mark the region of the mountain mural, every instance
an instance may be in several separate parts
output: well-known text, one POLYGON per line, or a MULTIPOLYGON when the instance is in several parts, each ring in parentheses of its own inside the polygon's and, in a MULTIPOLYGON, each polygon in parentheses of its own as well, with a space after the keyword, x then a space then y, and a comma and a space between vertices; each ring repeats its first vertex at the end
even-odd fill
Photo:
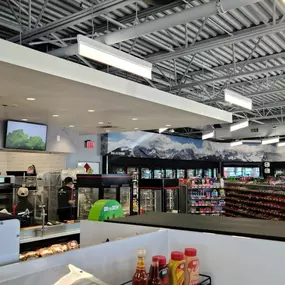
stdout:
POLYGON ((140 132, 110 133, 108 135, 108 139, 104 138, 104 142, 105 146, 102 146, 105 153, 122 156, 144 158, 174 159, 183 160, 205 160, 214 161, 218 160, 229 161, 242 161, 249 162, 272 161, 285 161, 285 148, 278 148, 273 145, 269 145, 265 146, 260 144, 246 144, 239 146, 231 147, 229 143, 220 143, 180 137, 139 131, 140 132))

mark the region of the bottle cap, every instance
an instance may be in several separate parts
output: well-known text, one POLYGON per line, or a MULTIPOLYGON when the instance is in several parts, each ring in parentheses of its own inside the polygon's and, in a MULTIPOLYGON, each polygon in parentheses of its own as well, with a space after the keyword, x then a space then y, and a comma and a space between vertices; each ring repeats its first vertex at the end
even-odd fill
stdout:
POLYGON ((152 257, 154 258, 152 259, 157 258, 160 266, 166 265, 166 257, 161 255, 157 255, 152 257))
POLYGON ((146 250, 142 248, 138 248, 140 249, 137 249, 137 256, 140 257, 144 258, 146 255, 146 250))
POLYGON ((184 255, 183 252, 177 251, 172 251, 171 254, 171 259, 174 260, 179 261, 184 259, 184 255))
POLYGON ((184 254, 185 252, 185 256, 188 256, 193 257, 197 255, 197 250, 194 248, 186 248, 184 254))

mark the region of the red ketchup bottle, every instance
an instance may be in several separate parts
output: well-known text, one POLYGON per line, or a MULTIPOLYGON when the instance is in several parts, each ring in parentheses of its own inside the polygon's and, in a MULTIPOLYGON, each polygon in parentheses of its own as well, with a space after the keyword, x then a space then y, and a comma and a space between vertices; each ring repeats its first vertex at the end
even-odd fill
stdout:
POLYGON ((168 265, 166 261, 166 257, 161 255, 155 255, 157 256, 153 256, 153 258, 158 259, 159 269, 159 275, 161 282, 162 285, 168 285, 169 280, 168 275, 168 265))
POLYGON ((149 276, 148 281, 148 285, 162 285, 159 275, 159 263, 158 258, 154 256, 153 258, 152 256, 152 264, 150 268, 149 276))

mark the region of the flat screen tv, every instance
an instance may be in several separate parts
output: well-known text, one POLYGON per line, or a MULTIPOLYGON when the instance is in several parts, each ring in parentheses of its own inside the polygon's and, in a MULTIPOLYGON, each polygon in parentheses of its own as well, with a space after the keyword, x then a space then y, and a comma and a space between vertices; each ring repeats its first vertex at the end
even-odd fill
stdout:
POLYGON ((10 149, 34 150, 45 151, 46 149, 47 129, 47 125, 15 121, 7 121, 5 137, 5 143, 4 147, 10 149))

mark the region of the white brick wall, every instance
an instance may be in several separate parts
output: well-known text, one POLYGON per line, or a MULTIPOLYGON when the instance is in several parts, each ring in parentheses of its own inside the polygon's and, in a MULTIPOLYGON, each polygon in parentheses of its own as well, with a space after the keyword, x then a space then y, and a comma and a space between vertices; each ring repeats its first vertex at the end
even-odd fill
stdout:
POLYGON ((5 175, 7 170, 10 171, 14 171, 27 170, 28 166, 35 164, 37 172, 54 171, 61 170, 66 168, 66 158, 67 154, 58 154, 42 153, 10 152, 0 151, 0 171, 2 175, 5 175))

